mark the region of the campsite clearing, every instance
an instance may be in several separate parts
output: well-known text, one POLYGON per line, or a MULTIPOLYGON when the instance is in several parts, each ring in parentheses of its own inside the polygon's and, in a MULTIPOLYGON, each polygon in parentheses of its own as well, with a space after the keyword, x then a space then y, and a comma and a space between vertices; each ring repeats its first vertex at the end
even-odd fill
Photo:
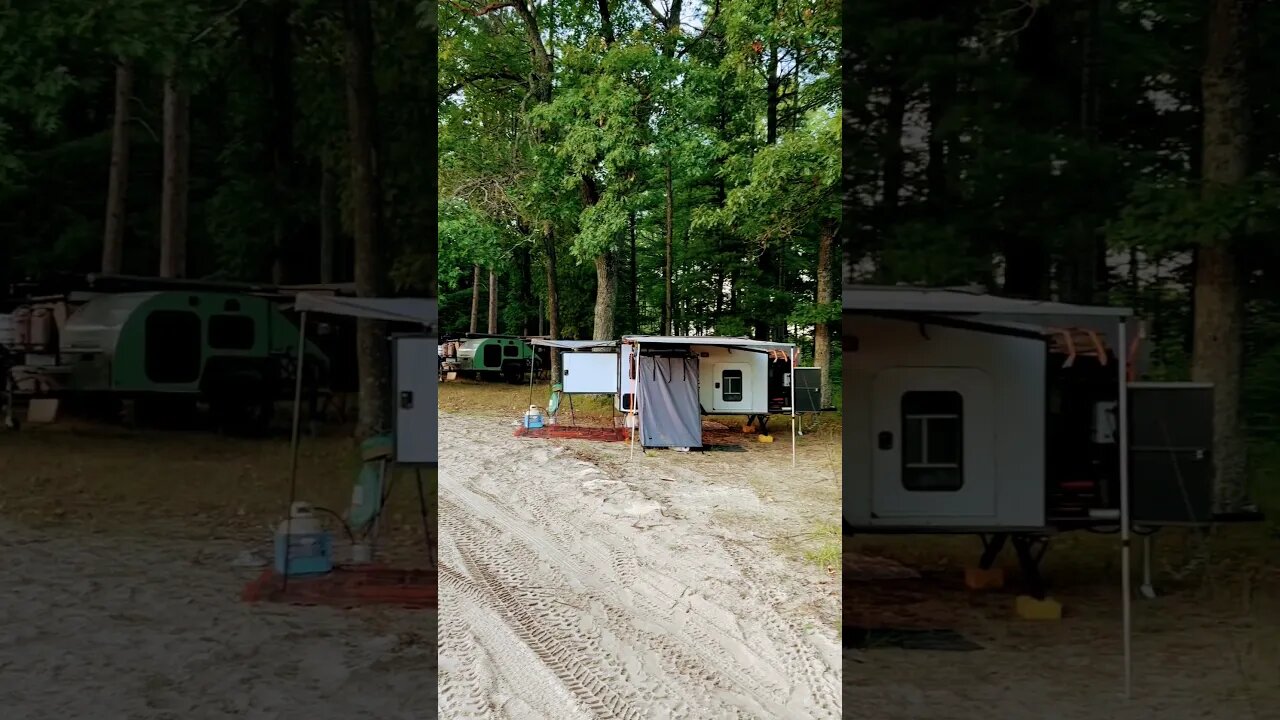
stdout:
MULTIPOLYGON (((834 573, 781 550, 788 536, 805 537, 820 523, 834 524, 838 510, 838 440, 813 438, 813 452, 801 452, 799 468, 791 469, 789 447, 744 441, 742 452, 636 451, 632 460, 627 443, 515 438, 517 413, 492 418, 441 412, 441 466, 450 470, 441 476, 440 609, 451 621, 440 634, 442 716, 478 718, 835 718, 840 716, 839 581, 834 573)), ((470 387, 450 386, 441 407, 464 405, 470 387)), ((499 394, 487 389, 473 395, 477 399, 499 394)))
MULTIPOLYGON (((244 551, 270 559, 270 525, 285 515, 288 444, 285 439, 247 441, 189 432, 134 432, 68 422, 0 434, 0 585, 7 590, 0 617, 0 705, 14 718, 206 718, 231 716, 283 720, 325 717, 421 718, 436 705, 436 619, 433 613, 372 608, 356 611, 246 604, 240 601, 241 588, 262 569, 234 565, 244 551)), ((321 504, 336 505, 349 496, 358 455, 349 437, 329 437, 308 441, 299 483, 300 494, 321 504)), ((415 497, 406 491, 392 497, 392 528, 399 555, 422 552, 415 497)))
POLYGON ((975 558, 980 546, 976 538, 865 537, 847 541, 843 614, 847 626, 950 629, 982 647, 972 652, 877 647, 845 650, 844 701, 851 718, 882 720, 1009 718, 1040 717, 1060 720, 1172 718, 1227 718, 1274 720, 1280 713, 1280 566, 1256 555, 1259 528, 1233 528, 1233 534, 1252 533, 1245 543, 1224 536, 1213 549, 1218 570, 1206 573, 1203 566, 1179 580, 1169 574, 1186 566, 1198 546, 1193 538, 1163 537, 1157 548, 1156 600, 1134 600, 1134 679, 1132 699, 1123 698, 1120 602, 1113 581, 1117 559, 1113 536, 1060 538, 1045 560, 1053 596, 1065 605, 1061 621, 1025 621, 1012 616, 1018 578, 1011 567, 1007 590, 971 592, 964 589, 962 568, 975 558), (923 573, 923 579, 895 577, 881 567, 889 557, 923 573), (1231 557, 1236 544, 1253 546, 1255 559, 1231 557))

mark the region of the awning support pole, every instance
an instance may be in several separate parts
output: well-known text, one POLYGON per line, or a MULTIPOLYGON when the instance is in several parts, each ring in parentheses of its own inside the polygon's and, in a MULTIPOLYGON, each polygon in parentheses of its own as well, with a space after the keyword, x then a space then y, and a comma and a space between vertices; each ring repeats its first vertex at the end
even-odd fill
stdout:
POLYGON ((639 358, 640 345, 637 341, 633 347, 631 358, 628 369, 629 373, 632 374, 632 383, 631 404, 629 410, 631 420, 630 425, 630 458, 634 458, 634 452, 636 428, 639 419, 636 416, 638 399, 637 392, 638 388, 639 358))
POLYGON ((1124 687, 1126 699, 1131 696, 1132 678, 1131 616, 1130 517, 1128 410, 1127 345, 1127 318, 1122 318, 1118 324, 1118 334, 1116 371, 1119 385, 1118 407, 1119 445, 1120 511, 1122 554, 1122 587, 1124 687))
MULTIPOLYGON (((300 317, 298 347, 295 371, 295 391, 291 433, 290 485, 286 524, 286 535, 292 536, 292 506, 296 499, 296 491, 300 436, 300 403, 302 391, 306 336, 307 311, 303 310, 300 317)), ((285 537, 282 589, 287 589, 289 573, 290 545, 289 538, 285 537)))
POLYGON ((790 356, 790 366, 789 370, 790 378, 790 393, 791 427, 792 463, 794 469, 797 463, 796 452, 796 417, 795 394, 795 386, 796 380, 794 372, 797 362, 797 348, 793 346, 790 356))

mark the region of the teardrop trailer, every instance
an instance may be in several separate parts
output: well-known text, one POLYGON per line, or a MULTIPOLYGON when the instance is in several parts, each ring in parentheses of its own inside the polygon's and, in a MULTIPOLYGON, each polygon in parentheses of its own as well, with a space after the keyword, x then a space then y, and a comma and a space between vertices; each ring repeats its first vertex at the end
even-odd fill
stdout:
POLYGON ((521 382, 531 362, 538 366, 537 358, 527 339, 521 336, 469 334, 441 339, 440 366, 441 379, 451 379, 459 376, 482 380, 496 380, 500 378, 511 383, 521 382))
MULTIPOLYGON (((11 414, 15 399, 98 398, 110 401, 204 402, 229 426, 256 431, 268 424, 275 401, 287 397, 298 347, 296 327, 275 298, 242 292, 176 289, 123 292, 107 292, 51 298, 23 305, 13 314, 31 325, 9 335, 10 362, 5 374, 8 410, 11 414)), ((309 385, 318 385, 329 372, 329 357, 309 340, 305 345, 309 369, 309 385)))
POLYGON ((845 408, 843 514, 846 534, 976 534, 983 538, 982 568, 991 568, 1006 542, 1012 542, 1034 598, 1045 598, 1038 567, 1052 535, 1073 530, 1116 531, 1121 540, 1126 682, 1128 688, 1130 596, 1130 540, 1135 530, 1144 537, 1144 590, 1150 592, 1150 533, 1164 526, 1205 527, 1211 524, 1260 520, 1258 513, 1219 514, 1214 510, 1212 438, 1213 386, 1200 383, 1139 382, 1139 330, 1130 309, 1011 299, 968 290, 854 286, 843 293, 843 348, 845 408))

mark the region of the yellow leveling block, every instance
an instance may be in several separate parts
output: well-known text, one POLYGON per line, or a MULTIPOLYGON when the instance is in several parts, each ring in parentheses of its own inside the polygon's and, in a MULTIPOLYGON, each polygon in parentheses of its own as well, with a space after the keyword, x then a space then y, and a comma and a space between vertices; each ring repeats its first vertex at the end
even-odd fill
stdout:
POLYGON ((1016 612, 1019 617, 1029 620, 1060 620, 1062 616, 1062 604, 1050 597, 1040 601, 1028 595, 1021 595, 1016 598, 1016 612))
POLYGON ((760 443, 771 443, 775 440, 771 435, 760 435, 756 437, 760 443))

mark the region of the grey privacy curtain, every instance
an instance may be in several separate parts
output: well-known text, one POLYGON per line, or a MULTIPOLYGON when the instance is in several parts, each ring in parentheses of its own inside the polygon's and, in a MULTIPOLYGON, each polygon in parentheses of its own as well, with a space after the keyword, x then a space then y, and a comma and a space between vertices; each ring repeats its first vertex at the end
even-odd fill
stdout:
POLYGON ((701 417, 698 388, 698 358, 640 356, 638 390, 638 408, 640 416, 641 444, 646 447, 702 447, 701 417))

